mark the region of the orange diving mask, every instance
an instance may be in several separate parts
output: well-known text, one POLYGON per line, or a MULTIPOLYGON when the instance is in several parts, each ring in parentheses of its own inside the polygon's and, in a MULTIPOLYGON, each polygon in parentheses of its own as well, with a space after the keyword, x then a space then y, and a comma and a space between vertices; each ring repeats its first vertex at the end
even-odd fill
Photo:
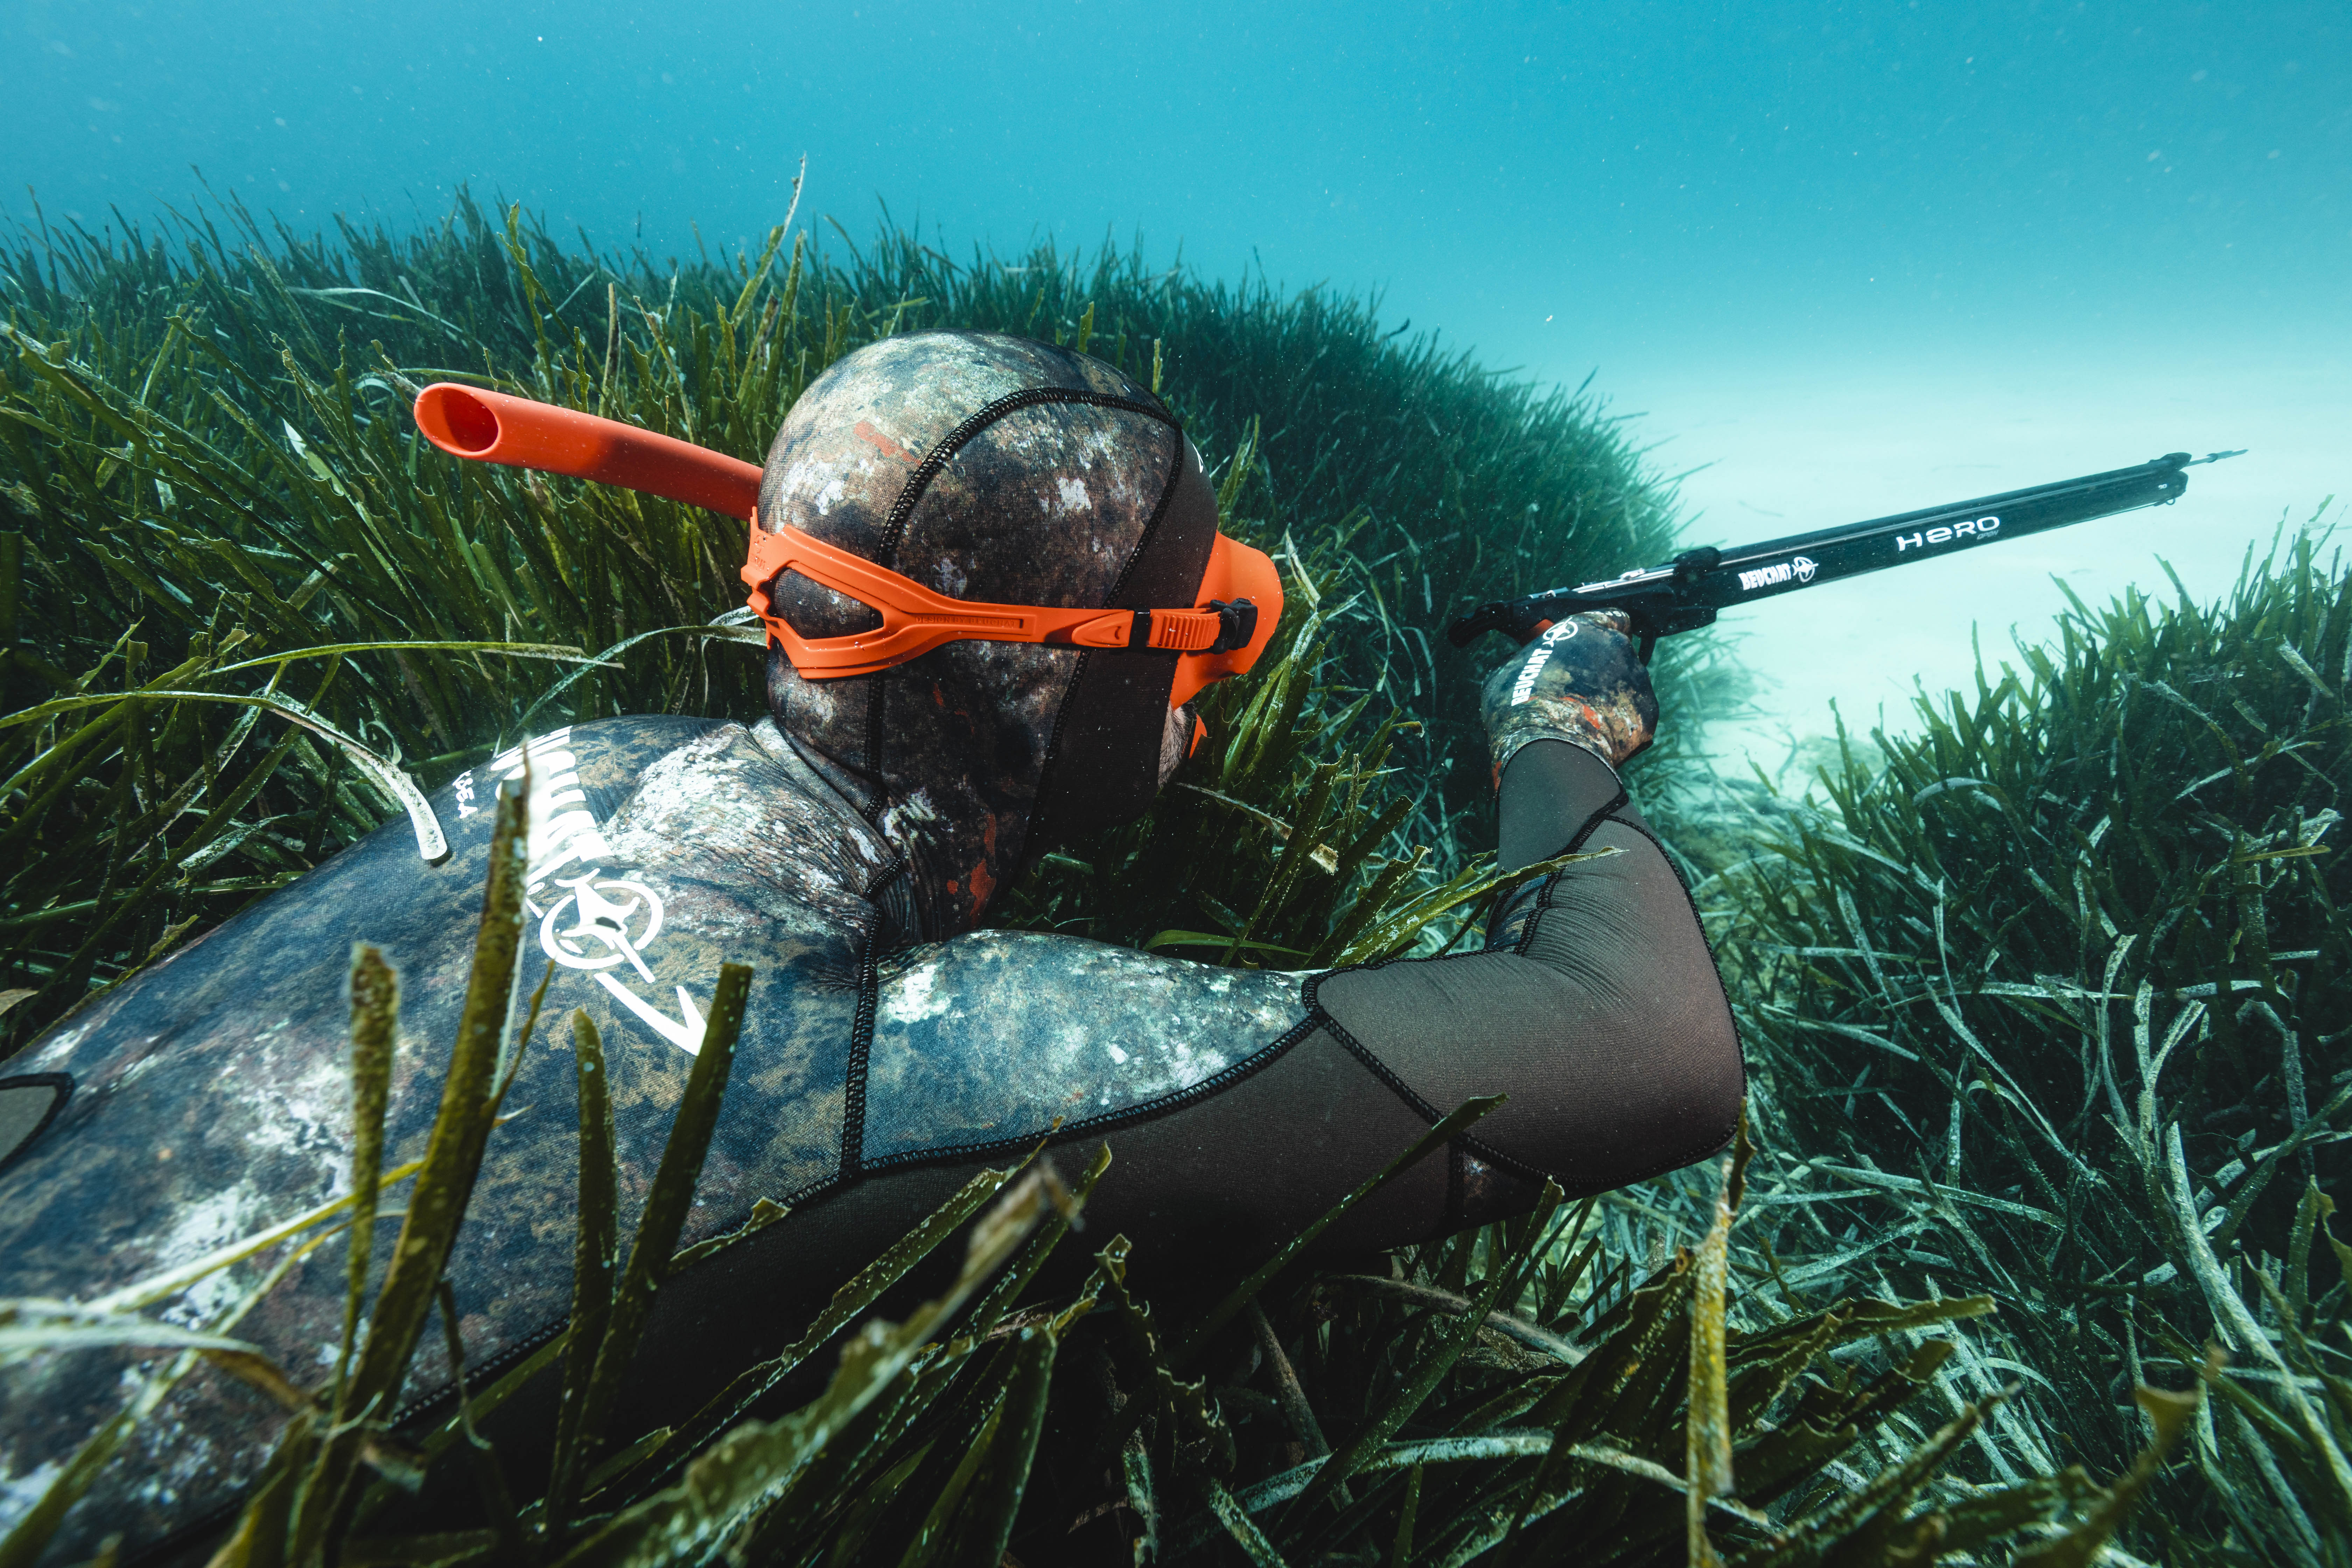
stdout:
POLYGON ((751 524, 743 580, 751 590, 748 601, 803 679, 844 679, 895 667, 952 641, 979 640, 1181 653, 1168 707, 1180 708, 1214 680, 1250 670, 1272 638, 1285 603, 1278 573, 1267 554, 1218 532, 1192 606, 1137 610, 1004 605, 953 598, 789 526, 771 534, 759 526, 756 506, 761 470, 754 465, 628 425, 509 395, 445 383, 425 387, 415 401, 415 421, 430 442, 455 457, 598 480, 746 518, 751 524), (846 636, 807 639, 774 613, 765 586, 788 570, 870 607, 883 618, 880 628, 846 636))

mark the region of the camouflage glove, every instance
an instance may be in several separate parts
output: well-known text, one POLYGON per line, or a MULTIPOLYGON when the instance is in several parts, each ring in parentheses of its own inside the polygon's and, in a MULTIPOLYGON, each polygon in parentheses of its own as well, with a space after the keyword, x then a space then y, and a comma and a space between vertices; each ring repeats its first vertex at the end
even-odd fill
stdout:
POLYGON ((1653 738, 1659 710, 1650 680, 1629 639, 1630 620, 1619 611, 1579 613, 1551 626, 1486 679, 1481 704, 1497 785, 1511 757, 1528 742, 1548 739, 1563 740, 1594 752, 1616 769, 1647 746, 1653 738))

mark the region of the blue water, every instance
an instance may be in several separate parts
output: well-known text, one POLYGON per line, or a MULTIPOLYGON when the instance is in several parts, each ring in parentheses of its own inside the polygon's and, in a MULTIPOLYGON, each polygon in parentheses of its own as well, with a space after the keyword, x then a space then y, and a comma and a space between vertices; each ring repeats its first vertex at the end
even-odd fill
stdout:
POLYGON ((883 205, 945 244, 1132 241, 1208 271, 1382 290, 1387 310, 1542 379, 1597 379, 1685 480, 1695 541, 1769 535, 2191 449, 2251 447, 2159 519, 2094 524, 1927 579, 1910 573, 1830 589, 1747 625, 1750 658, 1780 683, 1762 721, 1724 734, 1730 750, 1779 726, 1818 729, 1832 695, 1853 711, 1966 669, 1968 629, 2046 626, 2059 573, 2091 593, 2157 577, 2159 548, 2200 584, 2227 576, 2246 541, 2352 487, 2352 7, 2340 0, 2245 5, 1948 3, 1547 5, 1026 4, 759 5, 241 4, 235 6, 10 0, 0 12, 0 215, 70 216, 90 225, 191 202, 205 181, 306 227, 339 210, 404 226, 435 218, 460 184, 543 210, 553 227, 671 255, 750 244, 783 216, 802 153, 816 237, 866 236, 883 205))

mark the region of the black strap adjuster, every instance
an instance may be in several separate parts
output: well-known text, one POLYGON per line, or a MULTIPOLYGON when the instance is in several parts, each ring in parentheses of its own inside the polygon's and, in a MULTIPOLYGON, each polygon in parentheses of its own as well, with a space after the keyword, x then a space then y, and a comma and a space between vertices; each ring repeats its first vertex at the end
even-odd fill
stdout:
POLYGON ((1255 635, 1259 611, 1252 601, 1244 597, 1233 601, 1211 600, 1206 607, 1219 615, 1220 629, 1216 638, 1203 652, 1211 654, 1232 652, 1246 647, 1255 635))

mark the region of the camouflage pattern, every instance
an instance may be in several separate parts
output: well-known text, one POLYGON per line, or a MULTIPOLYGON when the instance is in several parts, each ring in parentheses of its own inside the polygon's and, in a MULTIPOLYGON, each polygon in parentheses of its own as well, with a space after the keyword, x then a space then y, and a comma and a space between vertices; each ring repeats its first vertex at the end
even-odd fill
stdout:
POLYGON ((1553 625, 1488 677, 1482 692, 1482 708, 1496 785, 1512 755, 1531 741, 1562 739, 1598 754, 1614 769, 1651 744, 1659 714, 1646 669, 1640 664, 1629 637, 1630 620, 1619 611, 1580 613, 1553 625))
MULTIPOLYGON (((766 461, 759 517, 772 531, 788 524, 957 598, 1055 605, 1108 605, 1181 463, 1199 464, 1181 435, 1164 420, 1129 409, 1054 401, 1013 409, 986 426, 934 473, 894 530, 894 510, 925 456, 992 401, 1033 388, 1061 388, 1158 406, 1149 393, 1102 362, 1045 343, 979 333, 926 332, 885 340, 844 358, 811 384, 783 423, 766 461)), ((1024 868, 1029 828, 1061 707, 1082 655, 1077 648, 971 641, 950 644, 898 668, 850 679, 804 680, 772 648, 769 682, 772 710, 784 732, 861 808, 909 864, 927 936, 939 939, 979 924, 995 893, 1024 868)), ((873 610, 789 572, 770 591, 778 613, 805 637, 839 636, 880 624, 873 610)), ((1163 729, 1148 736, 1156 756, 1163 729)))
POLYGON ((898 955, 887 963, 869 1065, 866 1157, 874 1162, 991 1149, 1058 1123, 1066 1135, 1124 1115, 1142 1098, 1166 1100, 1244 1065, 1300 1019, 1303 975, 1223 969, 1034 933, 985 931, 898 955), (971 1092, 981 1082, 992 1086, 985 1096, 971 1092))
MULTIPOLYGON (((802 1204, 862 1166, 978 1142, 1033 1142, 1059 1124, 1133 1113, 1269 1048, 1305 1016, 1297 976, 1241 975, 1069 939, 986 932, 907 952, 916 934, 899 853, 764 722, 752 728, 657 717, 589 724, 531 741, 532 889, 525 982, 554 964, 544 1012, 506 1104, 521 1113, 496 1133, 451 1265, 469 1367, 486 1372, 544 1340, 569 1311, 576 1143, 568 1013, 584 1006, 604 1033, 610 1054, 625 1231, 652 1179, 720 963, 748 961, 758 969, 743 1036, 685 1244, 736 1227, 759 1198, 802 1204), (845 1160, 845 1093, 862 984, 875 985, 877 1018, 864 1137, 845 1160)), ((354 942, 377 942, 402 974, 401 1023, 387 1128, 387 1163, 421 1154, 462 999, 486 866, 493 791, 523 760, 511 752, 432 797, 454 848, 443 865, 423 863, 404 819, 386 826, 289 888, 118 986, 39 1039, 0 1077, 65 1072, 76 1086, 62 1115, 0 1179, 0 1295, 86 1299, 150 1276, 346 1193, 350 1180, 346 966, 354 942)), ((76 1517, 58 1554, 88 1554, 105 1532, 146 1542, 230 1501, 274 1442, 281 1414, 240 1384, 201 1371, 176 1392, 76 1517)), ((0 1526, 122 1401, 137 1353, 76 1351, 10 1367, 0 1378, 0 1526)), ((344 1251, 322 1247, 237 1327, 296 1374, 323 1378, 342 1323, 344 1251)), ((175 1323, 205 1322, 261 1278, 251 1266, 207 1279, 162 1310, 175 1323)), ((438 1335, 429 1335, 404 1394, 413 1405, 440 1392, 448 1375, 438 1335)))

